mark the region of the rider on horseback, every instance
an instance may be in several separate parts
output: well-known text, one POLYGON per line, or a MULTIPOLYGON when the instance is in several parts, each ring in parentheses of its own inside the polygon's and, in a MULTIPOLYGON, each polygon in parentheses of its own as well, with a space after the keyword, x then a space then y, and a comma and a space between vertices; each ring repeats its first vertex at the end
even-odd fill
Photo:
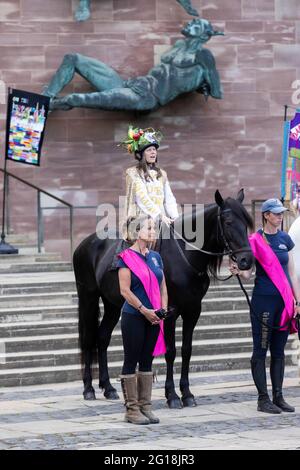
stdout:
POLYGON ((157 165, 158 158, 157 153, 162 137, 162 133, 151 128, 144 129, 134 128, 130 125, 127 137, 121 144, 129 153, 134 154, 136 160, 138 160, 138 164, 126 170, 126 191, 125 214, 125 222, 123 228, 123 235, 124 239, 129 239, 127 228, 127 220, 132 217, 136 217, 143 214, 148 215, 154 219, 160 219, 169 225, 173 221, 179 216, 178 212, 176 200, 173 194, 167 177, 167 173, 157 165))

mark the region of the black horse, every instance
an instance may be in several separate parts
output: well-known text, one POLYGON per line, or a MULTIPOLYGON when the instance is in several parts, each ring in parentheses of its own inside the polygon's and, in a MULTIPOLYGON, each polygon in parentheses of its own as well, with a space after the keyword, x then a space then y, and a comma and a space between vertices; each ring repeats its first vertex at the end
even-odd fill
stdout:
MULTIPOLYGON (((224 252, 229 253, 236 261, 240 269, 247 270, 253 265, 253 257, 248 241, 247 228, 253 229, 252 219, 242 204, 244 193, 241 189, 236 199, 232 198, 223 199, 218 190, 215 195, 216 204, 207 205, 202 213, 195 211, 191 217, 193 222, 197 224, 197 217, 204 217, 204 243, 202 249, 186 250, 184 236, 180 239, 171 228, 171 236, 167 240, 159 237, 156 248, 162 256, 169 298, 169 304, 175 307, 176 315, 165 320, 164 328, 167 351, 165 357, 167 364, 167 374, 165 388, 167 402, 170 408, 196 405, 194 397, 189 388, 189 368, 192 349, 193 332, 201 312, 201 302, 208 289, 210 281, 208 271, 216 274, 221 264, 224 252), (180 314, 183 320, 182 343, 182 363, 180 385, 182 401, 176 393, 173 378, 173 365, 176 357, 175 338, 175 323, 180 314)), ((92 364, 95 351, 98 355, 99 367, 99 387, 104 390, 104 396, 109 399, 119 399, 116 389, 110 383, 107 361, 107 351, 113 330, 118 322, 121 308, 124 300, 120 294, 117 270, 109 270, 117 246, 121 240, 100 239, 93 233, 79 245, 74 254, 74 265, 79 301, 79 333, 83 364, 84 399, 95 399, 95 393, 92 383, 92 364), (99 298, 103 300, 104 314, 100 323, 99 298)), ((183 216, 176 224, 185 222, 183 216)))

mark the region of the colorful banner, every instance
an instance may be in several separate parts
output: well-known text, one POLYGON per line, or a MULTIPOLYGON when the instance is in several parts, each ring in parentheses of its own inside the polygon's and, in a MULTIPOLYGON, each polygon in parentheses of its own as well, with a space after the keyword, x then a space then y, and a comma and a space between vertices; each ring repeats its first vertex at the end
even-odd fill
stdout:
POLYGON ((284 124, 283 145, 282 150, 282 167, 281 190, 281 195, 284 200, 291 201, 296 197, 298 184, 300 181, 300 109, 297 109, 295 116, 291 121, 285 121, 284 124))
POLYGON ((32 165, 40 165, 41 150, 44 136, 45 128, 49 107, 49 97, 20 90, 10 89, 8 97, 7 119, 6 138, 6 159, 32 165))
POLYGON ((288 147, 288 151, 289 157, 294 158, 299 158, 300 160, 300 111, 299 113, 297 109, 294 119, 290 121, 289 142, 288 147))

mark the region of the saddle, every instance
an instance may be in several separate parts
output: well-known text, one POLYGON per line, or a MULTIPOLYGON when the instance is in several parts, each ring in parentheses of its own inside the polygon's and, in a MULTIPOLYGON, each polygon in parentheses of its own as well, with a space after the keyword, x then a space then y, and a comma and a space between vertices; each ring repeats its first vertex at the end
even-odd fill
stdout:
POLYGON ((132 243, 123 239, 122 239, 118 241, 118 242, 115 249, 112 260, 108 267, 108 271, 113 271, 117 269, 117 264, 119 260, 118 255, 118 254, 127 249, 132 245, 132 243))

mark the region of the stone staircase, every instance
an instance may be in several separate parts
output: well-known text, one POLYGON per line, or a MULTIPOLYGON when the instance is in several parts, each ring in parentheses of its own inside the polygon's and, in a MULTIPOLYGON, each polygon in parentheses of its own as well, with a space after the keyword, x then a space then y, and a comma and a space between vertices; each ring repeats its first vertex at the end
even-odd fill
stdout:
MULTIPOLYGON (((78 349, 77 320, 77 297, 74 278, 70 263, 62 262, 56 253, 36 254, 33 249, 20 248, 20 255, 11 255, 0 257, 0 387, 71 381, 81 379, 80 355, 78 349)), ((191 371, 215 371, 248 368, 252 345, 248 308, 244 297, 235 278, 223 283, 212 284, 203 302, 202 313, 194 334, 193 349, 191 364, 191 371)), ((123 358, 121 334, 119 324, 115 329, 108 353, 111 377, 119 376, 123 358)), ((182 323, 178 320, 176 332, 177 354, 175 372, 180 372, 181 363, 180 352, 181 345, 182 323)), ((292 337, 286 350, 287 364, 295 363, 294 338, 292 337)), ((160 374, 165 372, 165 363, 163 358, 155 358, 154 369, 160 374)), ((247 289, 252 290, 249 283, 247 289)))

